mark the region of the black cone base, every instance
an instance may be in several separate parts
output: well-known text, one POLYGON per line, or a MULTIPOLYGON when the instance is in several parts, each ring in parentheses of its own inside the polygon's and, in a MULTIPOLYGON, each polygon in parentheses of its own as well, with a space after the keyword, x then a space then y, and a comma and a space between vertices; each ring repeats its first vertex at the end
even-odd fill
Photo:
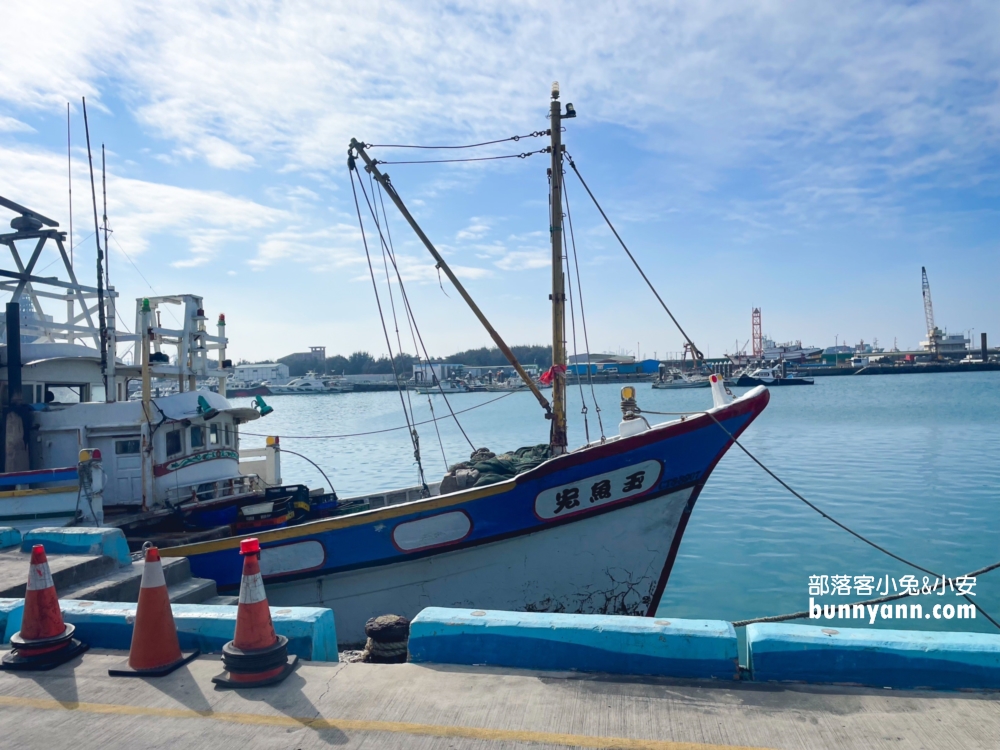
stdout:
POLYGON ((89 649, 89 645, 74 639, 70 639, 65 647, 56 651, 30 656, 21 654, 17 648, 5 655, 0 662, 0 669, 15 671, 43 671, 52 669, 69 661, 89 649))
POLYGON ((108 672, 109 676, 130 677, 155 677, 168 675, 180 667, 188 663, 201 654, 199 649, 191 652, 183 652, 180 659, 172 663, 163 666, 147 669, 138 670, 130 667, 127 660, 120 666, 113 668, 109 668, 108 672))
MULTIPOLYGON (((212 678, 212 682, 222 688, 247 688, 262 687, 279 683, 288 677, 296 667, 298 662, 298 658, 295 654, 288 657, 286 662, 279 673, 259 680, 251 681, 233 681, 231 672, 225 671, 212 678)), ((249 677, 252 675, 240 675, 243 677, 249 677)))

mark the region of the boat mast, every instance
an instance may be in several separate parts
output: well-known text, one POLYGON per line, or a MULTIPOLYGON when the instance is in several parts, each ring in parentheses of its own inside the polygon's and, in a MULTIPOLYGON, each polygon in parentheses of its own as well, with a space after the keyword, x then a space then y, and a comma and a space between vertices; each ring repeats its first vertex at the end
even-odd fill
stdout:
MULTIPOLYGON (((562 227, 562 167, 563 157, 561 139, 561 122, 562 116, 558 81, 552 84, 550 112, 551 122, 551 167, 549 172, 551 184, 550 219, 550 232, 552 252, 552 292, 550 296, 552 303, 552 400, 553 414, 550 435, 550 445, 554 456, 565 453, 568 445, 566 411, 566 367, 567 361, 565 339, 565 283, 562 259, 563 250, 562 227)), ((567 109, 567 116, 575 116, 571 104, 567 109)))

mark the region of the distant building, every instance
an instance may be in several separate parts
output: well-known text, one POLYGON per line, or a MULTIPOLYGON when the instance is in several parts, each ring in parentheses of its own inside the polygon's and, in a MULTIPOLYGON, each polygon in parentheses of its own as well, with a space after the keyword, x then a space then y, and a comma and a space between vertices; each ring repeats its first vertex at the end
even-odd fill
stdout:
POLYGON ((287 382, 290 376, 289 368, 286 364, 269 362, 254 364, 241 364, 235 366, 234 380, 241 382, 260 382, 267 381, 271 383, 280 384, 287 382))
POLYGON ((920 342, 921 348, 929 352, 934 352, 934 344, 936 341, 938 353, 944 356, 964 356, 968 353, 968 349, 970 341, 961 334, 948 334, 935 327, 933 334, 925 341, 920 342))
POLYGON ((600 363, 610 363, 633 364, 635 361, 635 357, 630 355, 619 355, 608 353, 584 353, 568 356, 567 360, 569 364, 587 363, 588 362, 595 364, 600 363))
MULTIPOLYGON (((466 378, 489 379, 490 377, 504 379, 518 375, 511 365, 473 366, 457 363, 435 362, 421 362, 413 364, 413 379, 418 382, 432 382, 435 376, 440 382, 457 378, 466 378)), ((536 378, 541 370, 536 364, 522 364, 523 369, 531 377, 536 378)))
MULTIPOLYGON (((659 361, 654 359, 635 361, 634 357, 618 357, 612 360, 608 359, 601 360, 578 361, 568 365, 567 371, 571 374, 583 375, 588 373, 595 374, 656 374, 659 369, 659 361)), ((606 355, 594 355, 602 357, 606 355)))

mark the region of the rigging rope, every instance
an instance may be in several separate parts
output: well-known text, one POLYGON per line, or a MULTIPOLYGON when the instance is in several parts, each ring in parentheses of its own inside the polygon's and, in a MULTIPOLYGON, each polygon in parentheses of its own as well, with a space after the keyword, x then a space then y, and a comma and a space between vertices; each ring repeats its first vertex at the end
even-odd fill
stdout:
POLYGON ((374 148, 378 147, 387 148, 402 148, 432 150, 455 149, 464 149, 473 148, 513 141, 514 142, 527 138, 545 136, 551 135, 551 131, 547 129, 542 131, 537 131, 524 135, 516 135, 511 137, 466 145, 447 145, 439 146, 417 145, 387 144, 364 144, 364 148, 374 148))
MULTIPOLYGON (((586 444, 590 445, 589 421, 587 415, 588 411, 584 392, 582 379, 579 372, 579 360, 575 322, 575 312, 573 290, 572 275, 567 275, 566 284, 570 306, 571 333, 574 359, 577 364, 576 377, 580 391, 582 406, 581 412, 584 423, 586 444)), ((569 261, 569 251, 567 233, 562 232, 564 258, 567 265, 569 261)), ((578 289, 578 293, 582 306, 582 292, 578 289)), ((588 353, 587 370, 590 371, 589 352, 588 353)), ((550 190, 550 205, 551 201, 551 188, 550 190)))
MULTIPOLYGON (((573 255, 573 260, 577 284, 577 289, 581 311, 581 322, 588 359, 587 375, 600 431, 602 444, 606 440, 601 416, 601 410, 594 387, 593 374, 589 365, 590 348, 586 321, 583 295, 578 262, 578 255, 575 243, 575 237, 571 215, 568 194, 564 180, 562 184, 564 198, 566 206, 566 213, 573 255)), ((576 376, 579 380, 579 370, 576 376)))
POLYGON ((425 160, 393 161, 386 161, 375 159, 372 160, 373 164, 394 165, 445 163, 470 162, 508 159, 515 158, 524 159, 536 154, 547 153, 551 153, 551 147, 546 147, 535 151, 525 152, 518 154, 502 155, 485 157, 465 158, 425 160))
POLYGON ((587 184, 584 180, 571 156, 566 152, 566 158, 577 177, 616 238, 644 280, 672 321, 690 346, 694 355, 699 360, 703 360, 704 356, 684 330, 667 306, 620 236, 587 184))
MULTIPOLYGON (((458 428, 474 452, 477 449, 469 438, 454 412, 447 398, 440 380, 437 384, 440 392, 458 428)), ((411 317, 419 341, 425 357, 430 362, 430 358, 417 325, 407 296, 404 290, 403 297, 408 313, 411 317)), ((359 176, 358 182, 369 206, 370 211, 372 205, 364 188, 364 185, 359 176)), ((394 256, 390 252, 390 258, 397 274, 397 278, 401 279, 398 268, 394 256)), ((349 156, 348 161, 349 169, 353 175, 355 162, 353 156, 349 156)), ((379 237, 384 247, 386 244, 385 239, 379 227, 379 237)))
MULTIPOLYGON (((391 281, 386 258, 386 244, 384 240, 381 244, 381 251, 397 342, 397 352, 402 355, 402 347, 392 290, 391 281)), ((395 383, 405 415, 409 406, 410 415, 406 417, 408 425, 411 421, 412 407, 409 390, 401 387, 392 351, 390 345, 389 354, 395 383), (406 390, 405 404, 403 398, 403 390, 406 390)), ((419 435, 416 429, 412 427, 410 434, 414 452, 414 458, 417 464, 420 483, 424 497, 429 496, 430 492, 425 479, 419 445, 419 435)), ((375 204, 372 215, 381 239, 382 235, 378 214, 378 204, 375 204)), ((370 187, 374 198, 374 180, 369 172, 370 187)), ((369 201, 369 208, 372 209, 372 205, 369 201)), ((368 197, 366 193, 366 202, 368 202, 368 197)), ((388 231, 387 220, 385 225, 388 231)), ((388 345, 388 333, 386 339, 388 345)))
MULTIPOLYGON (((394 252, 388 218, 384 203, 384 198, 380 183, 375 182, 373 188, 373 197, 377 188, 388 245, 387 249, 383 244, 383 260, 385 264, 387 250, 392 262, 400 290, 401 296, 405 301, 405 291, 401 276, 396 268, 394 257, 394 252)), ((419 351, 414 332, 414 324, 409 313, 408 306, 404 304, 404 311, 414 347, 414 352, 419 351)), ((448 465, 440 430, 435 420, 433 424, 435 430, 446 472, 448 471, 448 465)), ((432 418, 436 416, 434 412, 433 401, 429 393, 426 395, 432 418)), ((396 328, 399 351, 402 352, 402 346, 397 321, 396 328)), ((392 301, 391 285, 389 281, 389 272, 386 266, 387 285, 390 289, 390 298, 392 301)), ((413 413, 413 408, 408 389, 407 390, 407 400, 410 405, 411 416, 413 413)), ((374 181, 372 176, 369 172, 370 186, 374 181)), ((393 302, 394 323, 396 322, 395 309, 393 302)))
MULTIPOLYGON (((411 442, 414 448, 414 455, 417 462, 421 485, 423 489, 427 489, 419 453, 419 445, 416 435, 416 431, 412 428, 410 419, 399 383, 388 332, 384 317, 379 294, 365 234, 354 179, 356 170, 349 168, 349 172, 351 177, 352 191, 361 230, 363 242, 380 318, 388 351, 390 362, 407 425, 410 429, 411 442)), ((358 180, 364 193, 364 187, 359 174, 358 180)), ((369 201, 369 209, 371 205, 369 201)))
MULTIPOLYGON (((324 439, 342 439, 367 436, 408 429, 407 425, 363 432, 333 435, 274 435, 274 433, 254 433, 240 430, 240 434, 258 437, 277 437, 281 439, 301 439, 305 440, 324 439)), ((496 402, 522 391, 513 391, 481 403, 458 411, 447 417, 438 417, 413 423, 414 427, 448 419, 453 419, 454 415, 468 412, 496 402)))

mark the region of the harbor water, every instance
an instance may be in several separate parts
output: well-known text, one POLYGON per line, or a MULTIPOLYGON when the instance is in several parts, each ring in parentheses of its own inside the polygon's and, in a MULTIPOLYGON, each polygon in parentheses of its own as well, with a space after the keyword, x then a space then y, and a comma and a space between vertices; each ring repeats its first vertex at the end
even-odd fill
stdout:
MULTIPOLYGON (((838 520, 891 551, 937 573, 953 578, 997 561, 1000 557, 1000 382, 996 372, 831 378, 819 378, 813 387, 773 388, 770 405, 744 435, 742 443, 788 484, 838 520)), ((661 605, 660 616, 734 620, 804 610, 809 604, 809 576, 871 576, 893 593, 893 581, 913 573, 922 584, 925 574, 895 561, 844 532, 796 499, 734 447, 717 467, 697 502, 661 605)), ((320 466, 342 498, 417 484, 416 467, 397 392, 267 397, 275 413, 243 427, 243 447, 263 446, 264 435, 280 435, 283 449, 299 452, 320 466)), ((547 441, 548 422, 530 392, 518 392, 499 399, 496 393, 453 394, 447 398, 455 412, 484 404, 457 417, 473 445, 498 452, 547 441)), ((438 421, 444 458, 433 423, 418 426, 427 481, 439 480, 446 466, 468 458, 470 446, 451 418, 438 421)), ((696 411, 712 405, 708 389, 666 391, 637 386, 639 407, 660 412, 696 411)), ((974 620, 836 621, 838 625, 997 632, 981 615, 974 620)), ((616 435, 620 418, 618 385, 594 386, 606 436, 616 435)), ((322 487, 325 478, 306 461, 287 452, 282 455, 283 480, 322 487)), ((976 602, 1000 620, 1000 570, 981 577, 975 586, 976 602)), ((443 397, 409 395, 417 422, 449 415, 443 397)), ((570 444, 576 446, 586 441, 579 387, 569 390, 570 444)), ((600 439, 600 429, 589 387, 584 386, 590 440, 600 439)), ((949 589, 944 596, 921 596, 925 611, 936 603, 962 603, 949 589)), ((828 603, 866 599, 853 595, 822 597, 828 603)), ((649 415, 651 423, 673 418, 649 415)))

